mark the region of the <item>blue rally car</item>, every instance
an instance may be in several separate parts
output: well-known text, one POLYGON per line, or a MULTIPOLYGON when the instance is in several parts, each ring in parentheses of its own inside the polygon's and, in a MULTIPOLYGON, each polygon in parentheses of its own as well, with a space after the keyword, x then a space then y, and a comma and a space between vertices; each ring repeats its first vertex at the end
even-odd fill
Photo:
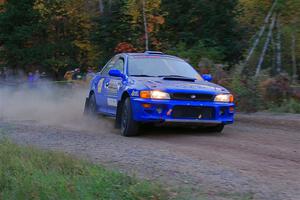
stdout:
POLYGON ((233 123, 234 117, 235 105, 233 101, 233 95, 226 89, 210 82, 212 78, 209 74, 200 76, 195 69, 182 59, 159 52, 152 52, 148 51, 144 53, 129 53, 119 54, 113 57, 97 75, 91 81, 90 88, 85 105, 85 113, 89 115, 102 114, 116 117, 116 127, 121 129, 122 136, 134 136, 138 134, 140 127, 147 123, 151 124, 155 123, 178 124, 197 126, 205 126, 210 132, 222 132, 224 125, 233 123))

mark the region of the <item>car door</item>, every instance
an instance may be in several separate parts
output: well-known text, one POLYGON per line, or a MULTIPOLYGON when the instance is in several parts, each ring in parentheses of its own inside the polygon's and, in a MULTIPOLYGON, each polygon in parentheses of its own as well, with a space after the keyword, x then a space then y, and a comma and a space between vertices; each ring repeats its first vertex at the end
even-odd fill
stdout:
POLYGON ((109 61, 101 71, 99 74, 100 74, 100 77, 97 83, 95 94, 96 94, 96 98, 98 109, 100 112, 104 113, 108 113, 107 96, 107 89, 109 82, 109 72, 113 67, 115 64, 115 63, 119 57, 117 56, 115 56, 109 61))
MULTIPOLYGON (((104 82, 104 94, 106 95, 107 107, 107 112, 112 115, 114 115, 116 114, 118 99, 117 101, 119 91, 121 87, 122 83, 122 78, 118 77, 113 77, 108 75, 104 82)), ((122 73, 124 73, 124 68, 125 60, 123 57, 119 57, 116 61, 114 65, 111 69, 115 69, 119 70, 122 73)))

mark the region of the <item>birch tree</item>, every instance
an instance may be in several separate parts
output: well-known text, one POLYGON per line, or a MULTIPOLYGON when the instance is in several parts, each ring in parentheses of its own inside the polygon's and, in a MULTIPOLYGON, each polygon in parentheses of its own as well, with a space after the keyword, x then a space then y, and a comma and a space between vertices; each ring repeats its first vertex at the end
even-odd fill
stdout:
POLYGON ((149 49, 149 38, 148 29, 148 25, 146 13, 146 3, 145 1, 147 0, 142 0, 142 5, 143 21, 144 25, 145 39, 145 48, 147 52, 149 49))
POLYGON ((299 76, 298 64, 297 59, 299 59, 300 55, 300 48, 298 44, 297 46, 297 40, 300 36, 300 1, 298 0, 290 0, 288 1, 284 1, 283 0, 280 12, 281 10, 281 23, 282 37, 284 41, 283 46, 284 44, 283 52, 285 56, 283 62, 285 63, 286 67, 286 71, 291 73, 292 79, 295 84, 298 80, 299 76))
POLYGON ((99 10, 100 14, 103 14, 104 10, 104 7, 103 0, 99 0, 99 10))
POLYGON ((264 18, 264 23, 261 27, 257 37, 252 44, 245 61, 245 66, 248 63, 254 52, 260 42, 261 39, 264 34, 265 31, 268 24, 269 24, 271 16, 273 15, 273 12, 277 4, 277 0, 275 0, 268 13, 265 19, 264 18))
POLYGON ((261 70, 262 65, 264 61, 266 53, 270 43, 272 37, 273 31, 275 24, 276 18, 276 14, 274 14, 272 18, 271 25, 270 23, 269 30, 266 41, 265 41, 262 52, 260 56, 258 64, 256 68, 256 71, 255 76, 258 76, 261 70))
POLYGON ((149 50, 151 44, 152 46, 157 40, 157 38, 155 34, 157 33, 159 29, 158 30, 159 25, 163 24, 164 20, 163 16, 159 15, 160 10, 161 0, 128 0, 127 7, 127 13, 125 13, 129 15, 133 18, 131 22, 133 26, 139 27, 143 27, 143 32, 144 48, 145 50, 149 50))
POLYGON ((276 23, 277 36, 276 39, 276 69, 277 73, 280 73, 282 69, 282 61, 281 44, 281 30, 279 16, 278 17, 276 23))
POLYGON ((297 63, 296 58, 296 37, 295 32, 292 32, 292 36, 291 39, 292 37, 291 47, 292 63, 292 73, 293 73, 292 75, 293 83, 296 83, 298 79, 297 63))

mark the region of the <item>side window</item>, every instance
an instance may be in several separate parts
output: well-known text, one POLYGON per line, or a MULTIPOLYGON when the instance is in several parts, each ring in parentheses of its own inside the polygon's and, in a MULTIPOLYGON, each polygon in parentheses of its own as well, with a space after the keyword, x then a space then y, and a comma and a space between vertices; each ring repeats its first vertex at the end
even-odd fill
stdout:
POLYGON ((111 70, 116 63, 116 61, 117 61, 119 57, 117 56, 116 56, 112 58, 106 65, 100 73, 102 76, 108 76, 109 71, 111 70))
POLYGON ((119 58, 116 62, 113 68, 118 70, 123 73, 124 73, 124 59, 123 58, 119 58))

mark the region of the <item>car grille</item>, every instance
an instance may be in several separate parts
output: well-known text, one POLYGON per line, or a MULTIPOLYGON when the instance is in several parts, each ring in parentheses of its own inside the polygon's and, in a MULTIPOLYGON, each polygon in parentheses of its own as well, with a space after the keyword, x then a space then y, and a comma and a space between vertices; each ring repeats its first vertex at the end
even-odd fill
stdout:
POLYGON ((182 100, 199 101, 213 101, 214 97, 214 95, 208 94, 198 94, 182 93, 173 93, 172 95, 171 93, 171 98, 175 100, 182 100))
POLYGON ((173 108, 172 115, 170 115, 174 118, 189 119, 204 119, 208 120, 210 119, 214 119, 214 111, 215 109, 211 107, 204 107, 186 106, 176 106, 173 108))

